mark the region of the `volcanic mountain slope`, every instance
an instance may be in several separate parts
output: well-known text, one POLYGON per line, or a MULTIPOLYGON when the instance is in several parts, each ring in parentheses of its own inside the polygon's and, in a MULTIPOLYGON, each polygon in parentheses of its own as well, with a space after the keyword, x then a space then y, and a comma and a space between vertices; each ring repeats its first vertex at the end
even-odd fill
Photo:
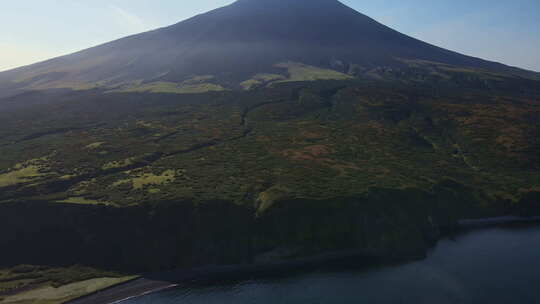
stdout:
POLYGON ((103 88, 118 90, 189 93, 230 89, 247 89, 262 85, 290 80, 341 79, 352 77, 370 77, 381 78, 381 72, 417 69, 421 67, 429 70, 428 75, 443 75, 456 66, 489 71, 492 78, 494 73, 537 78, 538 74, 463 55, 436 47, 397 32, 350 8, 335 0, 292 0, 284 1, 262 0, 240 0, 228 6, 217 9, 168 27, 129 37, 66 56, 0 74, 0 86, 6 92, 15 88, 31 89, 62 88, 82 89, 103 88))

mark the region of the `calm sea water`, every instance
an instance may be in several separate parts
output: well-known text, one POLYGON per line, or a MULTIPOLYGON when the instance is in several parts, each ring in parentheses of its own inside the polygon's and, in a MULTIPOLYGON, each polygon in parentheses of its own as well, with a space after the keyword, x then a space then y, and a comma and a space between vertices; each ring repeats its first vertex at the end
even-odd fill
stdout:
POLYGON ((492 228, 474 231, 441 241, 425 260, 396 266, 390 266, 351 271, 317 272, 277 279, 236 282, 222 282, 209 287, 185 286, 125 302, 126 304, 300 304, 336 303, 341 304, 397 304, 401 303, 424 304, 468 303, 511 304, 540 304, 540 226, 521 227, 510 228, 492 228))

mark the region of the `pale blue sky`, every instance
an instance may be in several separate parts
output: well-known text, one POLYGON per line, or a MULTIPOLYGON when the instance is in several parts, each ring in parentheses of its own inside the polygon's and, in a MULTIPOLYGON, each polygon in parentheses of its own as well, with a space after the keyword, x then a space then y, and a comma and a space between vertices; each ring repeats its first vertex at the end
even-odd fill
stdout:
MULTIPOLYGON (((196 14, 231 3, 231 0, 17 0, 0 0, 0 71, 66 54, 128 35, 173 24, 196 14)), ((399 31, 430 43, 470 55, 538 71, 540 71, 540 1, 536 0, 373 0, 342 0, 345 4, 399 31)))

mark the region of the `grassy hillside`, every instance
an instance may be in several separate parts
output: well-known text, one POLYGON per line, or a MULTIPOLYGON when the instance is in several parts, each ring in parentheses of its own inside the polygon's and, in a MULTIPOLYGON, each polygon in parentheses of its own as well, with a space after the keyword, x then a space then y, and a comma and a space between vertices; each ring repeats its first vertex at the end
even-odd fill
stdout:
MULTIPOLYGON (((93 268, 136 273, 197 266, 265 262, 322 254, 337 250, 353 250, 361 255, 395 259, 420 257, 439 236, 441 227, 453 226, 458 219, 513 214, 540 214, 540 93, 536 82, 509 77, 486 80, 480 70, 464 78, 471 71, 460 71, 445 76, 424 67, 405 75, 381 69, 375 81, 354 79, 287 81, 280 77, 258 75, 254 80, 261 82, 247 90, 194 93, 111 92, 107 90, 53 90, 28 93, 0 101, 0 260, 5 269, 0 278, 4 303, 53 303, 104 287, 119 281, 112 274, 93 268), (9 269, 19 264, 50 265, 32 268, 27 278, 9 269), (92 268, 69 268, 78 263, 92 268)), ((317 69, 315 75, 337 76, 317 69)), ((212 81, 207 77, 196 82, 212 81)))
POLYGON ((41 103, 30 108, 3 111, 0 164, 0 201, 33 199, 73 203, 124 206, 149 202, 190 199, 196 201, 223 199, 240 204, 250 204, 275 195, 294 198, 327 198, 365 194, 371 187, 405 188, 414 187, 428 189, 442 180, 451 179, 476 189, 489 201, 502 199, 517 202, 523 195, 539 186, 539 123, 540 105, 536 96, 495 89, 462 89, 456 93, 451 86, 434 90, 427 87, 413 89, 395 82, 321 81, 317 82, 293 82, 245 92, 218 92, 193 95, 85 92, 38 95, 41 103))
POLYGON ((0 303, 5 304, 59 304, 89 294, 98 290, 130 280, 136 277, 123 275, 117 273, 98 270, 88 267, 79 266, 63 267, 56 267, 25 265, 19 265, 14 267, 0 269, 0 303))

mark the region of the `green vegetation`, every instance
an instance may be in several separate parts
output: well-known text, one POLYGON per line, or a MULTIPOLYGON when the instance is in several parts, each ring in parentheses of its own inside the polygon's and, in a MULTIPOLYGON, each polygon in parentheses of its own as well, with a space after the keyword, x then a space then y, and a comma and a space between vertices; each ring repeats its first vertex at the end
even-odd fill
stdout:
MULTIPOLYGON (((504 90, 464 89, 458 92, 452 87, 435 91, 422 87, 413 90, 396 82, 376 83, 347 80, 277 83, 273 87, 241 92, 227 91, 185 96, 180 100, 171 95, 114 93, 108 94, 81 93, 77 104, 67 101, 48 117, 39 116, 50 107, 46 104, 18 114, 1 115, 2 127, 0 166, 7 169, 0 172, 0 187, 24 186, 0 192, 0 201, 39 199, 78 204, 123 206, 173 200, 203 202, 211 200, 226 200, 242 205, 253 205, 259 197, 262 210, 272 205, 272 197, 326 199, 338 196, 356 196, 365 194, 371 187, 429 189, 447 177, 470 186, 493 201, 503 198, 516 202, 527 193, 522 190, 540 186, 537 154, 529 152, 539 148, 536 139, 540 131, 533 119, 540 114, 537 95, 518 95, 508 88, 504 90), (97 101, 100 105, 100 111, 89 111, 97 101), (61 132, 54 131, 66 125, 74 127, 61 132), (21 127, 21 121, 30 122, 21 127)), ((272 80, 275 76, 261 75, 257 79, 272 80)), ((210 81, 209 76, 189 81, 210 81)))
POLYGON ((22 292, 13 296, 9 296, 0 301, 3 304, 60 304, 95 292, 133 279, 135 277, 122 277, 120 278, 99 278, 73 283, 58 287, 46 286, 31 290, 22 292))
MULTIPOLYGON (((175 176, 176 174, 174 170, 167 170, 160 174, 161 175, 157 175, 150 173, 142 173, 138 174, 135 172, 129 172, 131 178, 117 181, 112 186, 120 186, 124 184, 131 184, 134 189, 141 189, 149 185, 153 185, 153 186, 169 184, 175 180, 175 176)), ((150 189, 149 192, 154 193, 160 193, 159 189, 150 189)))
POLYGON ((15 267, 4 269, 0 269, 0 303, 4 304, 28 304, 32 303, 47 304, 59 304, 88 294, 135 278, 134 276, 127 276, 117 273, 98 270, 89 267, 77 266, 59 268, 43 266, 24 265, 20 265, 15 267))
POLYGON ((274 81, 283 80, 287 78, 282 75, 274 74, 257 74, 252 78, 247 80, 241 83, 240 82, 241 87, 245 90, 249 90, 262 85, 266 85, 274 81))
POLYGON ((0 187, 10 186, 26 182, 32 181, 33 178, 39 177, 43 175, 43 174, 39 172, 40 168, 38 166, 34 166, 30 165, 30 166, 17 170, 13 171, 0 175, 0 187))
POLYGON ((111 93, 115 92, 126 93, 140 92, 159 93, 189 94, 197 94, 201 93, 227 90, 219 84, 207 82, 214 79, 214 76, 210 75, 202 75, 200 76, 196 76, 179 83, 161 81, 145 83, 142 81, 138 81, 126 84, 116 85, 119 87, 108 91, 111 93))
POLYGON ((65 199, 57 201, 60 203, 80 204, 83 205, 111 205, 111 203, 109 202, 101 201, 92 199, 88 199, 83 197, 70 197, 65 199))
POLYGON ((327 80, 349 80, 355 78, 351 76, 334 70, 321 68, 300 63, 292 62, 278 63, 273 67, 284 69, 288 72, 288 78, 282 75, 265 73, 257 74, 250 79, 247 80, 240 83, 240 86, 245 90, 250 90, 259 87, 270 87, 280 83, 308 81, 327 80))
POLYGON ((215 91, 221 91, 226 90, 221 86, 216 84, 208 83, 187 84, 183 83, 161 82, 153 82, 134 86, 128 86, 128 87, 112 91, 113 92, 121 92, 125 93, 136 92, 164 93, 187 94, 192 94, 208 92, 215 91))
POLYGON ((119 168, 127 167, 133 164, 135 159, 136 158, 130 158, 120 161, 114 161, 104 164, 102 167, 103 170, 107 170, 119 168))
POLYGON ((85 149, 92 150, 98 149, 99 148, 105 144, 107 142, 95 142, 97 143, 92 143, 86 146, 85 145, 85 149))
POLYGON ((0 172, 0 188, 3 187, 18 185, 18 184, 31 182, 36 180, 42 178, 47 175, 46 173, 48 170, 48 158, 46 157, 39 158, 33 159, 18 163, 5 173, 1 174, 0 172))
POLYGON ((424 60, 420 60, 398 59, 407 64, 412 68, 418 71, 428 71, 429 76, 446 80, 452 80, 457 78, 468 77, 476 78, 480 80, 499 81, 504 81, 505 78, 510 77, 516 77, 511 74, 498 73, 491 71, 478 68, 464 67, 457 66, 436 62, 424 60))
POLYGON ((275 67, 287 69, 289 74, 289 78, 285 80, 280 80, 276 83, 289 82, 305 81, 328 80, 346 80, 354 78, 349 75, 335 71, 336 70, 325 69, 321 68, 294 62, 286 62, 284 63, 280 63, 275 65, 275 67))

